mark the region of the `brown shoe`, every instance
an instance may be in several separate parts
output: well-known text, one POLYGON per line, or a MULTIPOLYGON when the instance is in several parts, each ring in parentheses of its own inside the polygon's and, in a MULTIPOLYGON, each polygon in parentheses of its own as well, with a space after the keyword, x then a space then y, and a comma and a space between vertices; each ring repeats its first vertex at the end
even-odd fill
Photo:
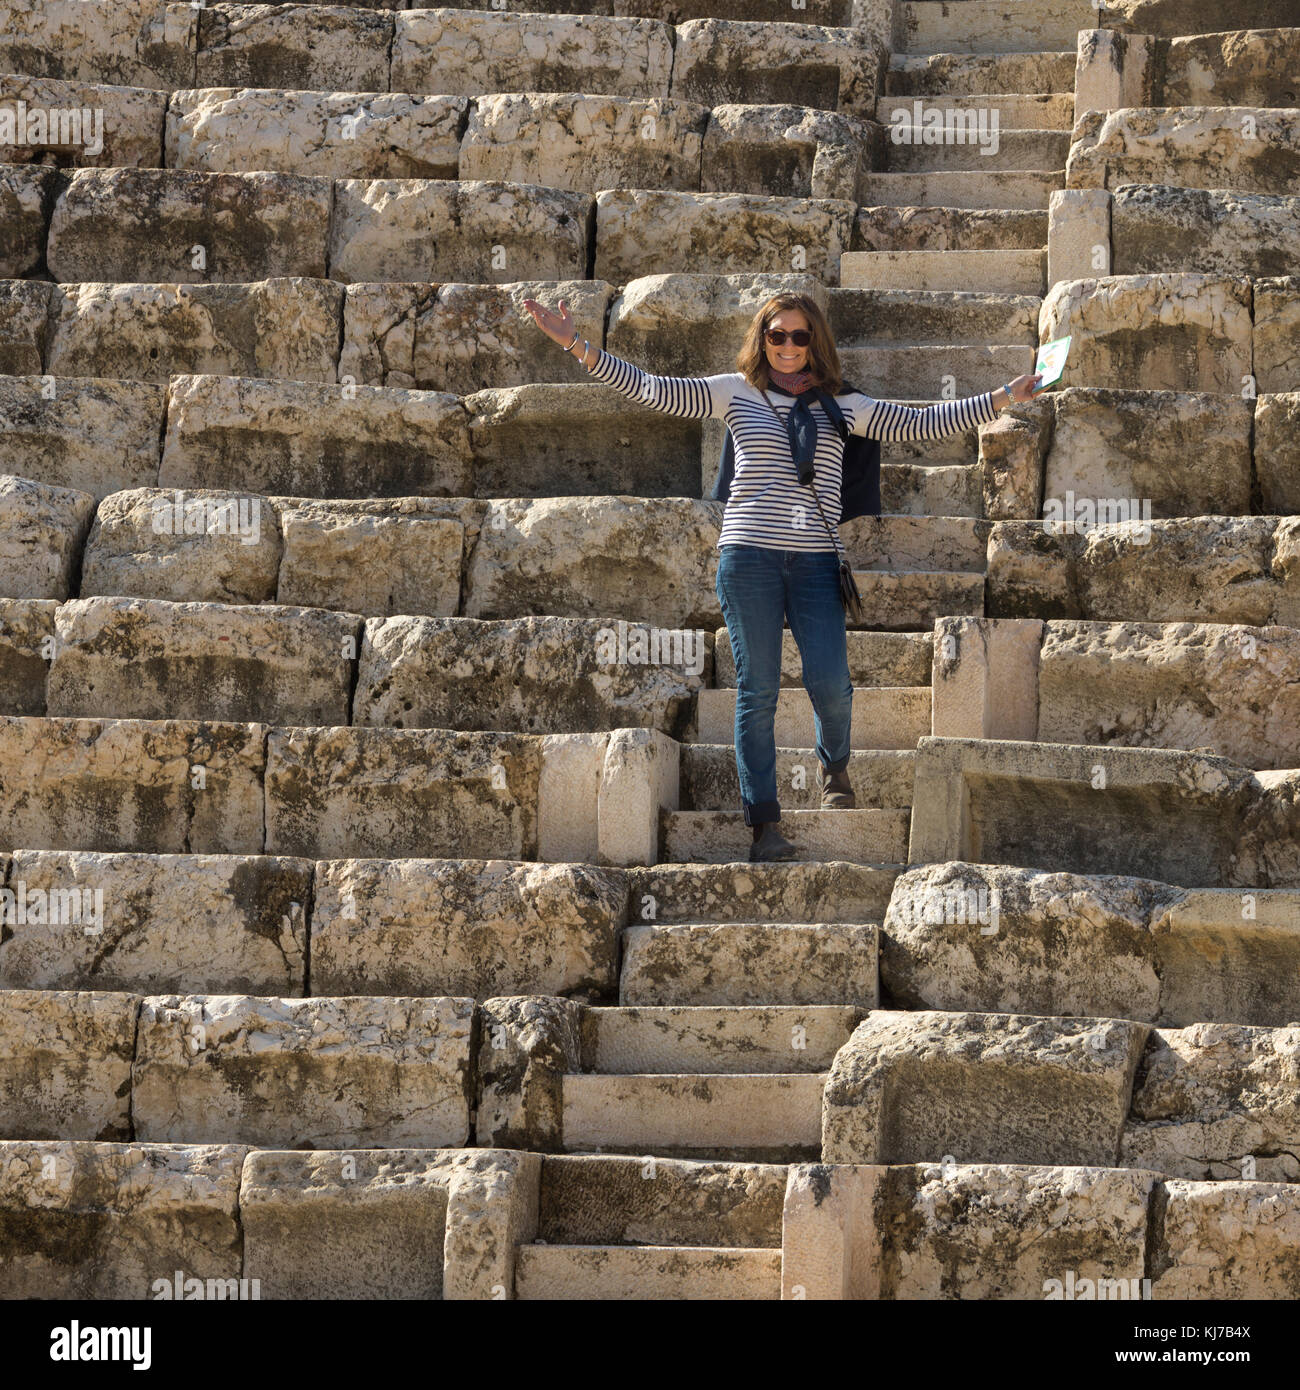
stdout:
POLYGON ((856 801, 846 769, 833 773, 827 773, 825 767, 819 764, 819 775, 818 782, 821 793, 821 809, 852 809, 856 807, 856 801))
POLYGON ((748 861, 752 863, 785 861, 795 858, 798 852, 797 847, 783 836, 774 822, 761 824, 759 835, 753 841, 749 850, 748 861))

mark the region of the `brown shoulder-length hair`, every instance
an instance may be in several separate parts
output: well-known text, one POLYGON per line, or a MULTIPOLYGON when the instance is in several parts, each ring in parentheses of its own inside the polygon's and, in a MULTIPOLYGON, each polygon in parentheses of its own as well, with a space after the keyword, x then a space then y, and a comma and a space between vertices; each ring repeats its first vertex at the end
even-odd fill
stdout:
POLYGON ((828 321, 820 306, 809 296, 784 291, 769 298, 754 316, 736 360, 736 366, 750 385, 761 390, 767 388, 771 381, 769 366, 764 349, 764 336, 773 319, 785 310, 798 310, 804 314, 812 335, 807 368, 815 385, 833 395, 841 392, 843 383, 840 361, 828 321))

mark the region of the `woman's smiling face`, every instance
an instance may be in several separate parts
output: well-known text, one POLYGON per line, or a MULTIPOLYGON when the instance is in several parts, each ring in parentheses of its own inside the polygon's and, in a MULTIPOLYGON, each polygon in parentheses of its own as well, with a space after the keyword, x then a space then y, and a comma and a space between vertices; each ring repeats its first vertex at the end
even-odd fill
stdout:
MULTIPOLYGON (((777 346, 768 341, 765 331, 764 338, 764 350, 769 367, 775 371, 787 374, 799 372, 809 364, 809 348, 796 346, 788 336, 783 344, 777 346)), ((797 309, 785 309, 776 314, 767 324, 767 328, 782 330, 788 334, 798 330, 808 331, 810 326, 804 313, 797 309)))

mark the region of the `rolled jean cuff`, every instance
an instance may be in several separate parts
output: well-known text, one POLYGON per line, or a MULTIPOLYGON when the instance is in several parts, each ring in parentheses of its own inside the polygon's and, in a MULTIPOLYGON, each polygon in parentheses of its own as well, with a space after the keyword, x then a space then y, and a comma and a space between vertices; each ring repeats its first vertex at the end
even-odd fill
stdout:
POLYGON ((844 771, 847 767, 849 761, 850 755, 846 754, 843 758, 829 763, 823 764, 825 770, 828 775, 844 771))
POLYGON ((742 801, 746 826, 764 823, 778 822, 781 818, 779 801, 773 800, 752 804, 742 801))

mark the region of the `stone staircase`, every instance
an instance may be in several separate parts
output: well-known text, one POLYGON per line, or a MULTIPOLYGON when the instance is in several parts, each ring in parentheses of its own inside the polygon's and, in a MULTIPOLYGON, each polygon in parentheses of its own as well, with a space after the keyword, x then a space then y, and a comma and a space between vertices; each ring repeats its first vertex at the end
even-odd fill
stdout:
POLYGON ((1066 1278, 1151 1285, 1157 1298, 1294 1298, 1300 1291, 1296 751, 1300 650, 1293 519, 1300 497, 1295 91, 1300 35, 1268 0, 1222 15, 1152 0, 813 0, 808 5, 620 0, 609 14, 10 0, 0 6, 0 108, 102 110, 104 145, 47 136, 0 148, 0 902, 0 1298, 130 1298, 246 1296, 324 1299, 1042 1298, 1066 1278), (1039 341, 1075 335, 1064 387, 970 435, 884 446, 884 514, 842 527, 869 618, 849 632, 856 811, 818 810, 812 713, 792 638, 784 639, 776 773, 798 862, 749 866, 734 760, 735 664, 714 592, 716 425, 649 415, 589 380, 526 319, 523 298, 568 299, 582 334, 659 373, 730 371, 742 327, 776 288, 817 295, 858 388, 917 406, 979 392, 1031 369, 1039 341), (997 154, 966 141, 895 143, 891 122, 920 118, 997 122, 997 154), (1144 525, 1058 526, 1053 503, 1146 501, 1144 525), (621 625, 694 639, 668 661, 603 657, 621 625))

